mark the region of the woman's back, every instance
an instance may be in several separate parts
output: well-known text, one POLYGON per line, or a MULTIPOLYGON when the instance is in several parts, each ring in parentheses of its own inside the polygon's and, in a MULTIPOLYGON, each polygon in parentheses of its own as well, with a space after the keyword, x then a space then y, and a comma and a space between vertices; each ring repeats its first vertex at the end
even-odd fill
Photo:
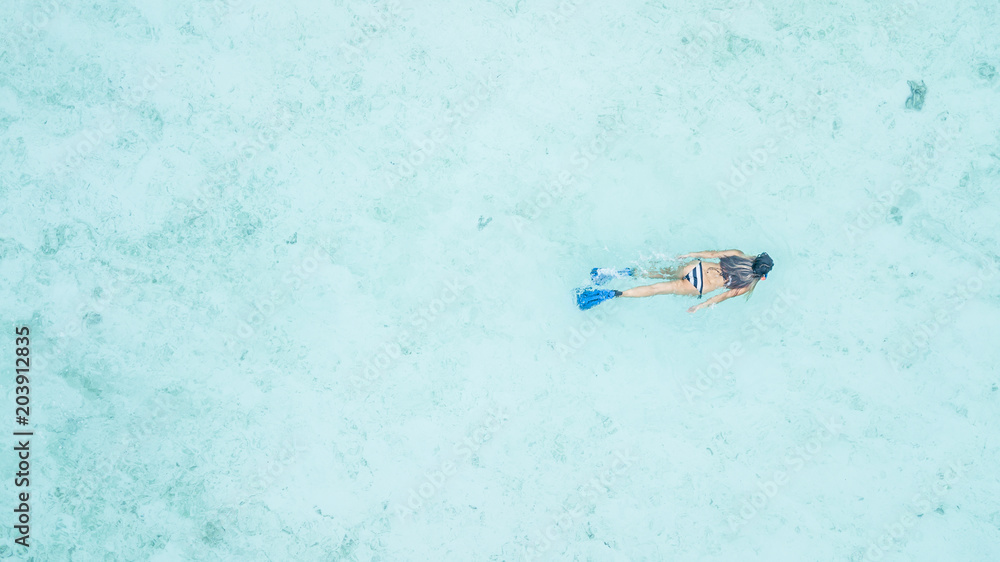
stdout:
POLYGON ((749 286, 755 279, 753 269, 753 260, 745 256, 724 256, 719 259, 719 264, 726 287, 733 289, 739 289, 749 286))

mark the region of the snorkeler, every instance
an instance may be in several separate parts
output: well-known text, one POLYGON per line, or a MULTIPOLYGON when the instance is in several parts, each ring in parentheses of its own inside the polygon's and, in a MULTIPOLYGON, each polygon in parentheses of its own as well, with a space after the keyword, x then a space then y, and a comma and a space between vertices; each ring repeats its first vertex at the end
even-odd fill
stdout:
POLYGON ((633 267, 621 270, 594 268, 591 273, 592 281, 599 286, 615 278, 640 277, 671 279, 669 281, 636 287, 625 291, 588 289, 578 289, 577 294, 577 304, 584 311, 608 299, 618 297, 638 298, 666 294, 699 296, 723 288, 728 290, 689 308, 688 312, 693 313, 702 308, 709 307, 730 298, 752 292, 759 280, 764 279, 773 267, 773 260, 765 252, 755 256, 749 256, 738 250, 696 252, 682 255, 679 259, 698 258, 675 268, 668 268, 639 275, 633 267), (701 259, 719 259, 718 263, 705 262, 701 259))

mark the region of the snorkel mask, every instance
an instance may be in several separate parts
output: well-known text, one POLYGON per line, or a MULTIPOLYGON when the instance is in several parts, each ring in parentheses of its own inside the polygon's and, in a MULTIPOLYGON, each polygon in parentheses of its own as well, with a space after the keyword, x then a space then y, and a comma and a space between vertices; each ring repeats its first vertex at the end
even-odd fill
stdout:
POLYGON ((760 253, 754 260, 752 267, 753 272, 761 277, 761 279, 766 279, 767 274, 773 269, 773 260, 769 257, 767 253, 760 253))

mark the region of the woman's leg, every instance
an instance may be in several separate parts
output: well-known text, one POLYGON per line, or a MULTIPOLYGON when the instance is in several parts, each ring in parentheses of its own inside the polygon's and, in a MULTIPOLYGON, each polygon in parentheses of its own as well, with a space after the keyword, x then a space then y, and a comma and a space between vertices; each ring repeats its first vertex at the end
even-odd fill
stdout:
POLYGON ((675 280, 672 281, 637 287, 622 292, 621 296, 625 297, 638 298, 664 294, 698 295, 697 290, 690 283, 685 280, 675 280))
POLYGON ((664 268, 657 270, 646 272, 645 277, 651 278, 680 279, 698 262, 694 261, 689 261, 683 264, 671 267, 664 268))

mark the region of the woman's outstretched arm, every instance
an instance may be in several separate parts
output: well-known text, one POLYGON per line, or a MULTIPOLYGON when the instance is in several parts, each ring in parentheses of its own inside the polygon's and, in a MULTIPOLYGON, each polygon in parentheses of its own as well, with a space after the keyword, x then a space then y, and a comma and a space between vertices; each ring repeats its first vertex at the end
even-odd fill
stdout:
POLYGON ((708 259, 719 258, 727 256, 744 256, 743 252, 739 250, 733 249, 732 250, 716 251, 707 251, 690 253, 679 256, 679 258, 699 258, 708 259))
POLYGON ((742 289, 731 289, 717 295, 703 302, 693 306, 688 309, 688 313, 693 313, 702 308, 705 308, 713 306, 727 299, 747 293, 747 288, 742 289))

